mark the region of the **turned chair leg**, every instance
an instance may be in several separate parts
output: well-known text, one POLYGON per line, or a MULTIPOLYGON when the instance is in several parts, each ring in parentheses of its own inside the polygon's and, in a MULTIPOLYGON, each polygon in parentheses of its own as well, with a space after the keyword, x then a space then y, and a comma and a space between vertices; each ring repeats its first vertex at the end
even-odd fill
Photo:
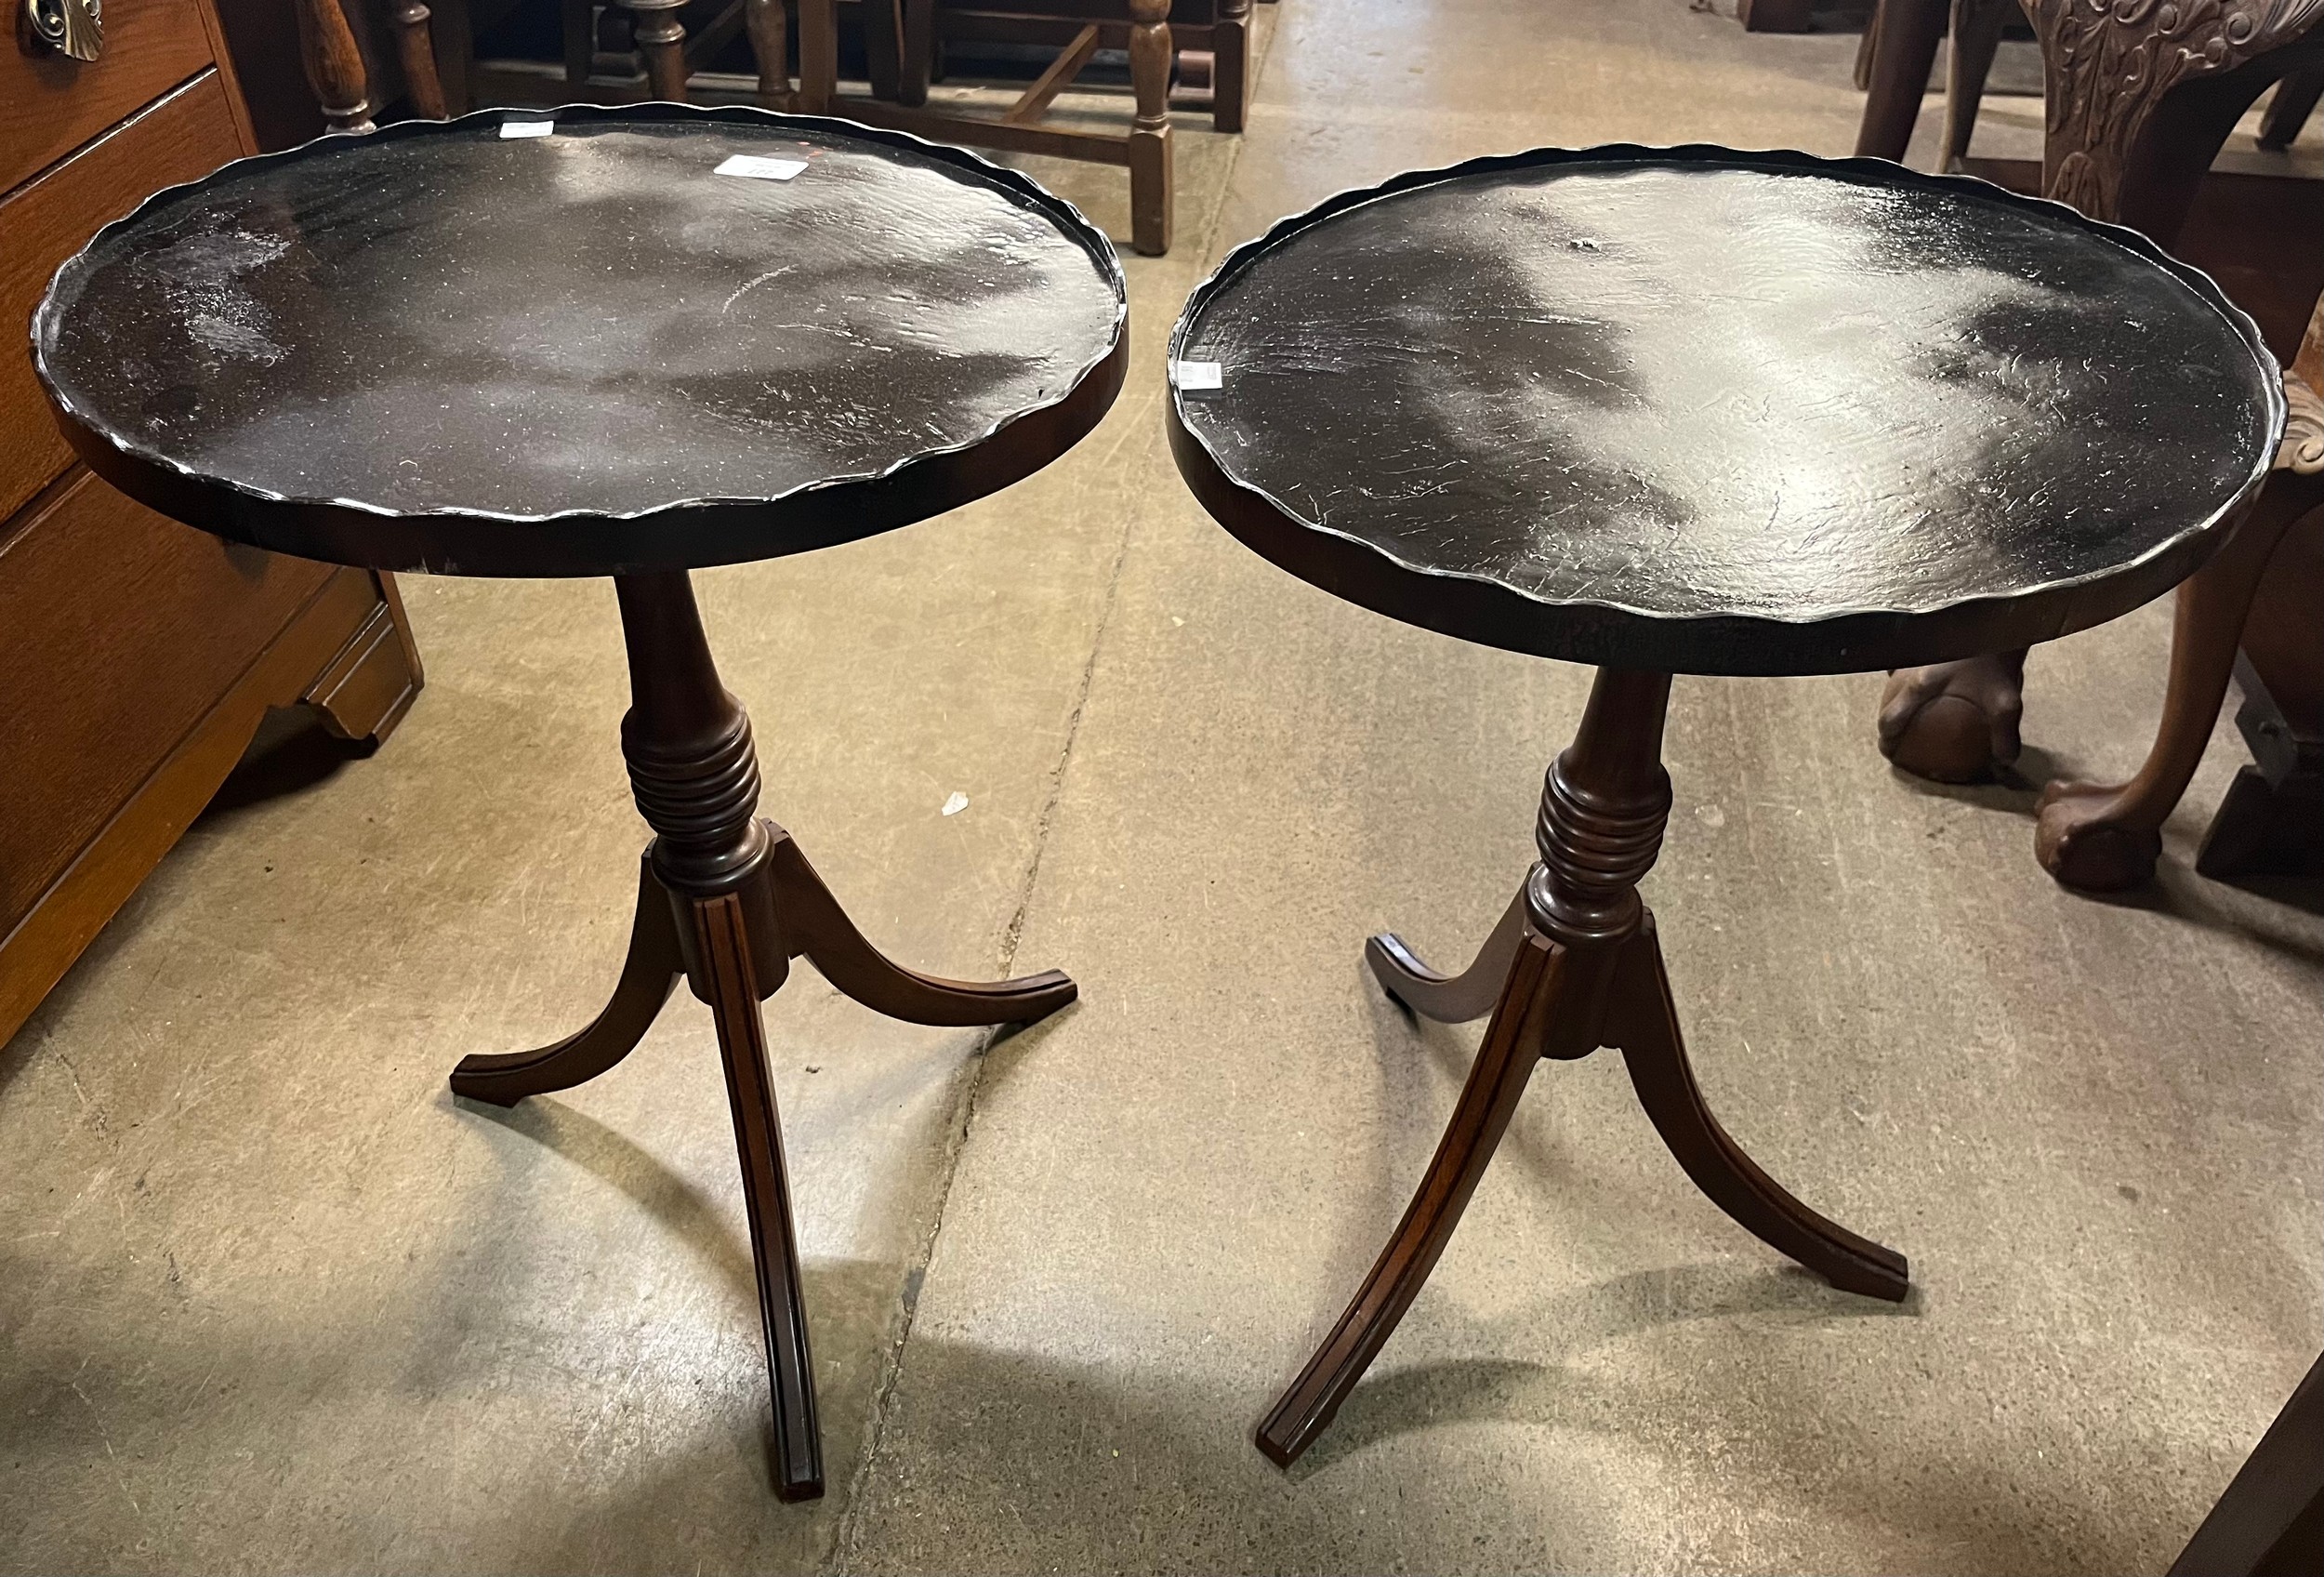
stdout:
POLYGON ((1171 131, 1168 112, 1168 94, 1172 51, 1168 19, 1170 0, 1129 0, 1132 20, 1128 50, 1137 113, 1127 144, 1131 192, 1133 248, 1142 255, 1163 255, 1172 240, 1174 201, 1171 131))
POLYGON ((1258 1428, 1255 1442, 1266 1456, 1287 1468, 1320 1435, 1385 1344, 1437 1262, 1515 1111, 1526 1081, 1542 1054, 1547 1016, 1554 1012, 1555 984, 1566 957, 1546 939, 1527 934, 1502 986, 1494 1016, 1437 1151, 1397 1228, 1337 1325, 1258 1428))
POLYGON ((683 45, 685 31, 679 18, 684 0, 617 0, 632 16, 634 43, 645 67, 651 96, 657 100, 684 101, 689 74, 683 45))
POLYGON ((2160 828, 2186 788, 2208 744, 2231 675, 2244 623, 2269 560, 2291 524, 2324 500, 2318 480, 2278 471, 2225 547, 2179 589, 2163 717, 2146 761, 2130 781, 2116 786, 2061 780, 2049 785, 2039 799, 2035 853, 2041 867, 2066 886, 2092 893, 2124 891, 2151 880, 2160 847, 2160 828))
POLYGON ((1367 940, 1365 959, 1384 989, 1414 1013, 1441 1023, 1470 1022, 1492 1010, 1524 939, 1526 922, 1525 895, 1522 886, 1470 966, 1458 975, 1447 976, 1433 970, 1400 936, 1393 933, 1381 933, 1367 940))
POLYGON ((788 13, 786 0, 746 0, 745 18, 746 31, 758 73, 757 99, 761 108, 779 111, 791 109, 793 101, 788 68, 788 13))

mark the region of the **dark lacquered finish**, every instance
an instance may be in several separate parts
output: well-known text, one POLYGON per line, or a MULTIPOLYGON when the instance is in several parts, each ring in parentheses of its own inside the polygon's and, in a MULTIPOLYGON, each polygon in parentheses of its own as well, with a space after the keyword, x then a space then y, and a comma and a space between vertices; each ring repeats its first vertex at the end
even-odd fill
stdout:
POLYGON ((1842 1290, 1893 1302, 1909 1292, 1907 1258, 1821 1215, 1767 1174, 1715 1119, 1692 1072, 1655 921, 1637 889, 1657 860, 1673 799, 1660 750, 1672 672, 1824 673, 1997 648, 2096 621, 2165 590, 2217 547, 2264 478, 2286 412, 2256 329, 2209 284, 2133 235, 1976 183, 1915 177, 1890 165, 1710 150, 1615 148, 1483 160, 1336 198, 1235 253, 1191 300, 1173 338, 1172 444, 1183 475, 1214 516, 1255 550, 1314 585, 1406 621, 1478 642, 1600 665, 1580 726, 1545 776, 1532 867, 1504 918, 1466 970, 1440 973, 1393 934, 1372 937, 1366 960, 1387 992, 1423 1017, 1490 1020, 1456 1109, 1404 1216, 1343 1314, 1256 1429, 1259 1449, 1287 1466, 1327 1428, 1426 1282, 1515 1112, 1536 1064, 1618 1050, 1646 1117, 1688 1177, 1737 1224, 1842 1290))
POLYGON ((1235 253, 1190 303, 1171 350, 1175 362, 1219 363, 1223 389, 1177 393, 1175 439, 1191 480, 1223 523, 1292 571, 1393 616, 1482 642, 1577 660, 1683 671, 1781 673, 1874 669, 2055 635, 2119 614, 2176 583, 2208 552, 2224 519, 2264 476, 2283 407, 2275 372, 2251 324, 2210 283, 2131 233, 1971 180, 1923 177, 1871 161, 1618 148, 1484 160, 1338 198, 1235 253))
POLYGON ((504 139, 500 112, 315 143, 157 196, 66 265, 34 322, 37 360, 68 437, 107 480, 181 520, 272 549, 350 563, 511 575, 611 574, 621 611, 633 700, 620 731, 635 803, 650 828, 627 960, 610 1000, 584 1029, 534 1051, 470 1054, 450 1079, 456 1095, 504 1106, 604 1075, 634 1050, 682 977, 714 1015, 741 1164, 772 1394, 771 1489, 785 1501, 818 1498, 825 1485, 807 1313, 777 1097, 760 1008, 805 956, 834 988, 878 1012, 919 1024, 969 1027, 1036 1020, 1075 1000, 1075 983, 1055 970, 989 984, 929 977, 892 962, 858 931, 786 830, 759 815, 759 775, 749 721, 717 672, 686 568, 798 551, 915 521, 1005 485, 1047 463, 1094 426, 1118 391, 1127 354, 1122 274, 1105 238, 1029 180, 960 152, 835 122, 654 104, 628 111, 559 110, 551 137, 504 139), (736 152, 806 164, 785 181, 714 174, 736 152))
POLYGON ((243 162, 155 198, 63 267, 34 321, 35 357, 76 447, 108 481, 184 520, 259 546, 345 563, 469 574, 553 575, 692 566, 770 557, 907 523, 1015 481, 1088 431, 1120 383, 1125 298, 1117 263, 1102 235, 1029 180, 960 152, 825 119, 654 104, 628 110, 561 108, 549 137, 504 139, 501 123, 544 115, 492 111, 243 162), (781 181, 714 173, 733 154, 805 162, 805 172, 781 181))

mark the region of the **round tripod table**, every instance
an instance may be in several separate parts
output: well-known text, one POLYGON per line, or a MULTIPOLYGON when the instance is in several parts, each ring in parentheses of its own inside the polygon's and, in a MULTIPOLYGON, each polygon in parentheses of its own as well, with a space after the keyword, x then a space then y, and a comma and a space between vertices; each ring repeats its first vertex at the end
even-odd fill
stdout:
POLYGON ((1486 159, 1340 195, 1233 253, 1191 298, 1171 340, 1170 441, 1191 488, 1221 523, 1274 564, 1352 603, 1456 637, 1599 668, 1576 738, 1548 771, 1532 870, 1477 960, 1454 977, 1433 971, 1393 934, 1372 937, 1366 958, 1388 991, 1424 1016, 1493 1019, 1441 1146, 1404 1219, 1345 1315, 1258 1430, 1261 1450, 1287 1465, 1324 1430, 1424 1282, 1506 1128, 1535 1062, 1619 1048, 1643 1106, 1690 1178, 1741 1225, 1843 1289, 1895 1300, 1907 1292, 1906 1259, 1821 1217, 1768 1178, 1715 1122, 1691 1075, 1652 917, 1635 889, 1656 860, 1672 797, 1659 751, 1671 674, 1813 674, 1922 663, 2045 640, 2114 616, 2166 590, 2212 553, 2265 478, 2285 415, 2279 379, 2252 324, 2209 282, 2133 233, 1969 179, 1919 177, 1890 164, 1710 149, 1615 147, 1486 159))
POLYGON ((687 570, 795 553, 908 524, 1007 485, 1045 466, 1098 423, 1124 379, 1126 298, 1118 262, 1103 235, 1029 179, 957 150, 824 119, 654 106, 475 113, 246 160, 153 198, 62 266, 33 321, 34 363, 70 442, 100 477, 160 511, 232 540, 342 564, 491 576, 613 576, 621 609, 633 698, 620 733, 637 802, 650 828, 628 955, 610 1004, 579 1034, 535 1052, 467 1057, 451 1076, 456 1093, 503 1105, 596 1077, 633 1049, 682 974, 715 1014, 741 1158, 772 1378, 777 1494, 801 1500, 823 1492, 820 1440, 779 1121, 759 1008, 802 954, 839 990, 883 1014, 921 1024, 968 1026, 1034 1020, 1073 1000, 1074 983, 1056 972, 988 985, 934 979, 891 963, 859 934, 786 832, 756 815, 759 778, 747 718, 718 680, 687 570))

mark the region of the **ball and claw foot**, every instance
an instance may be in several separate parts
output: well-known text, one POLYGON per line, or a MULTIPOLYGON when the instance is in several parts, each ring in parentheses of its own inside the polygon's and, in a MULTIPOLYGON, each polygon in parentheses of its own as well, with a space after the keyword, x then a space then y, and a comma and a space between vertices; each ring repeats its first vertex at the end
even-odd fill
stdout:
POLYGON ((2162 843, 2158 828, 2128 822, 2124 816, 2126 792, 2124 786, 2063 781, 2049 784, 2039 800, 2036 836, 2036 856, 2042 868, 2064 886, 2086 893, 2118 893, 2139 887, 2153 880, 2162 843))
POLYGON ((2024 655, 2021 651, 1892 671, 1883 691, 1877 727, 1881 752, 1899 769, 1927 780, 1948 783, 1980 782, 2019 757, 2024 655))

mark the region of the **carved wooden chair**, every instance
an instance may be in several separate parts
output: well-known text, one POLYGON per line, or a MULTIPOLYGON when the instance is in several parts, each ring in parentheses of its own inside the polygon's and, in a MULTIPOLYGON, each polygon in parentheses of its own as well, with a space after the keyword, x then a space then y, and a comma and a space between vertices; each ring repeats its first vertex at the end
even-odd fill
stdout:
MULTIPOLYGON (((1949 33, 1945 119, 1936 167, 1957 170, 1967 154, 1986 84, 2005 28, 2026 13, 2027 0, 1882 0, 1864 33, 1856 64, 1856 86, 1868 93, 1856 153, 1903 160, 1931 75, 1939 39, 1949 33)), ((2257 144, 2271 151, 2287 148, 2296 138, 2324 91, 2324 67, 2284 77, 2262 119, 2257 144)))
MULTIPOLYGON (((2042 47, 2047 103, 2043 192, 2095 216, 2139 227, 2166 245, 2174 245, 2206 170, 2241 115, 2271 84, 2290 79, 2267 127, 2280 136, 2296 132, 2308 84, 2324 71, 2324 0, 2196 0, 2174 7, 2072 0, 2028 0, 2027 10, 2042 47)), ((2044 793, 2037 849, 2044 866, 2070 886, 2108 891, 2146 881, 2159 845, 2159 828, 2191 776, 2236 664, 2238 643, 2272 555, 2300 518, 2324 502, 2324 434, 2315 393, 2324 358, 2313 323, 2294 372, 2286 374, 2294 419, 2275 476, 2230 548, 2182 589, 2165 720, 2146 767, 2126 786, 2055 783, 2044 793)), ((1941 781, 1974 780, 2017 755, 2024 654, 1903 670, 1892 675, 1881 706, 1880 747, 1901 769, 1941 781)), ((1947 15, 1960 34, 1942 157, 1950 164, 1964 155, 1986 67, 2012 0, 1883 0, 1868 55, 1871 86, 1857 152, 1894 158, 1902 153, 1947 15)), ((2262 771, 2232 794, 2198 868, 2217 873, 2230 867, 2235 824, 2267 820, 2279 792, 2299 800, 2317 791, 2305 778, 2324 773, 2324 739, 2306 740, 2315 724, 2278 716, 2246 728, 2259 741, 2281 735, 2281 749, 2262 749, 2262 771)), ((2265 689, 2247 664, 2246 694, 2265 689)), ((2324 639, 2311 660, 2324 665, 2324 639)))

